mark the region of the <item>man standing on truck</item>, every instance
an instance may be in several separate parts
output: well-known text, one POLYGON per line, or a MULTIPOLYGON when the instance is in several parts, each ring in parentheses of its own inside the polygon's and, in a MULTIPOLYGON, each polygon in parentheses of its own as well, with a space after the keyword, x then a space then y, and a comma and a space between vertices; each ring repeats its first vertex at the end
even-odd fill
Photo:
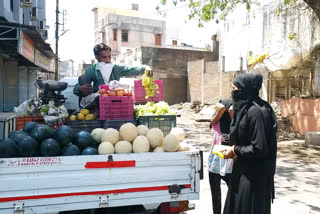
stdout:
POLYGON ((98 91, 100 85, 108 84, 110 81, 115 80, 119 81, 121 77, 126 76, 136 76, 144 73, 144 71, 148 71, 148 75, 153 75, 152 69, 148 66, 131 67, 113 64, 111 62, 111 48, 103 43, 99 44, 95 45, 93 50, 98 63, 90 66, 85 73, 90 83, 94 82, 93 83, 93 88, 91 84, 84 84, 80 86, 77 83, 74 88, 73 93, 81 98, 98 91))

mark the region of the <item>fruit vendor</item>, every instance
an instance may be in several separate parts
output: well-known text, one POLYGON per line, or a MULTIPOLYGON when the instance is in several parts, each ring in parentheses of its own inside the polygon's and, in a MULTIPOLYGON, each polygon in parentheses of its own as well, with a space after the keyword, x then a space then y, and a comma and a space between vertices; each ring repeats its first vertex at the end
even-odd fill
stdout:
POLYGON ((80 98, 96 92, 99 90, 99 85, 103 85, 107 84, 113 80, 117 80, 119 81, 121 77, 128 76, 136 76, 144 73, 145 70, 148 71, 148 75, 153 75, 152 69, 148 66, 130 67, 121 65, 111 64, 111 48, 103 43, 94 46, 94 51, 95 57, 99 63, 89 66, 85 74, 89 81, 91 83, 93 82, 93 88, 91 84, 89 84, 84 84, 79 86, 79 83, 75 85, 73 93, 79 96, 80 98))

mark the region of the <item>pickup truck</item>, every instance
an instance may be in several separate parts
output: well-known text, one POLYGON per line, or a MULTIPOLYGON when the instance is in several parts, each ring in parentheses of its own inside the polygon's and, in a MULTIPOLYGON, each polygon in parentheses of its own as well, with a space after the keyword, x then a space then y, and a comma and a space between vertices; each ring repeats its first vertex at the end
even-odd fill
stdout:
POLYGON ((138 213, 152 213, 156 211, 160 213, 176 213, 180 211, 178 202, 185 202, 189 200, 199 200, 200 176, 202 168, 202 156, 198 150, 189 150, 191 151, 178 152, 140 153, 84 156, 31 157, 27 158, 0 158, 0 214, 51 214, 66 211, 72 211, 88 209, 94 210, 99 208, 110 209, 117 207, 144 206, 144 211, 138 213))

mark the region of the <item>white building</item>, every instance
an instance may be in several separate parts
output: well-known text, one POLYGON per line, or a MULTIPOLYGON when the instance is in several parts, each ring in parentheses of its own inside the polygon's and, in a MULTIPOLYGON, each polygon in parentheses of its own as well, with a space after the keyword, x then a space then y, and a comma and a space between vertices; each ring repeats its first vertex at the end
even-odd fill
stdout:
POLYGON ((221 69, 227 72, 232 71, 249 70, 247 67, 247 61, 250 55, 255 56, 266 54, 270 55, 262 63, 258 63, 254 68, 250 68, 250 71, 265 73, 265 80, 263 90, 263 97, 271 101, 277 98, 281 99, 290 97, 294 95, 311 95, 314 85, 318 85, 318 71, 314 69, 317 60, 319 61, 320 57, 315 55, 315 50, 320 41, 320 27, 317 18, 310 10, 304 9, 307 5, 302 1, 298 1, 298 7, 284 6, 282 0, 268 0, 261 2, 260 6, 252 9, 249 15, 245 8, 240 7, 227 17, 226 21, 220 25, 220 53, 221 69), (277 71, 270 73, 265 72, 277 71))
MULTIPOLYGON (((102 42, 106 44, 111 47, 113 55, 117 56, 122 54, 128 51, 142 46, 161 47, 165 47, 166 43, 165 41, 166 37, 166 22, 164 21, 139 17, 139 14, 137 10, 127 10, 108 8, 102 8, 98 7, 93 9, 94 14, 95 38, 95 44, 102 42)), ((138 9, 138 4, 132 8, 134 9, 138 9)))
POLYGON ((51 76, 46 74, 54 72, 54 54, 49 44, 45 43, 45 39, 47 38, 46 27, 45 0, 2 0, 0 3, 0 92, 0 112, 5 112, 12 111, 13 107, 17 106, 27 99, 37 95, 37 90, 34 84, 36 79, 40 76, 47 78, 51 76))

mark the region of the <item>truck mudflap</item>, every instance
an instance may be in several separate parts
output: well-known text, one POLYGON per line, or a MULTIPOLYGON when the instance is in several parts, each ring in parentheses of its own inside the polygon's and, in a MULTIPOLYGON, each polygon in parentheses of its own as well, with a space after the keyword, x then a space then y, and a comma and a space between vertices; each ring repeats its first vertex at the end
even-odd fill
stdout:
POLYGON ((188 151, 190 152, 123 154, 63 157, 41 157, 0 159, 0 178, 2 182, 0 193, 0 214, 12 213, 20 211, 25 214, 34 213, 51 213, 63 211, 137 205, 156 207, 165 202, 198 200, 200 188, 199 173, 201 167, 199 151, 188 151))

